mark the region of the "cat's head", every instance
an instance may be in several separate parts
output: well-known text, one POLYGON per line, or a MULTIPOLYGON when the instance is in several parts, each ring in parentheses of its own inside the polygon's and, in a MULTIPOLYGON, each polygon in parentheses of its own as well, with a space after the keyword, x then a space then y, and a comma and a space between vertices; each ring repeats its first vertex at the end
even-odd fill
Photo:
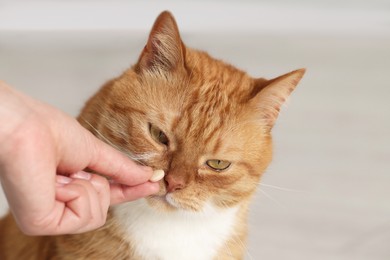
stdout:
POLYGON ((249 199, 258 185, 259 179, 271 160, 272 152, 270 132, 279 113, 280 108, 304 74, 304 70, 297 70, 271 80, 260 78, 253 78, 232 66, 212 58, 208 54, 188 48, 183 44, 175 20, 169 12, 163 12, 157 19, 153 27, 146 45, 141 54, 137 63, 119 77, 108 82, 87 104, 80 117, 83 124, 102 139, 154 169, 163 169, 167 175, 160 183, 161 189, 157 195, 147 198, 151 206, 172 210, 178 209, 194 211, 201 211, 205 205, 213 205, 217 207, 232 207, 249 199))

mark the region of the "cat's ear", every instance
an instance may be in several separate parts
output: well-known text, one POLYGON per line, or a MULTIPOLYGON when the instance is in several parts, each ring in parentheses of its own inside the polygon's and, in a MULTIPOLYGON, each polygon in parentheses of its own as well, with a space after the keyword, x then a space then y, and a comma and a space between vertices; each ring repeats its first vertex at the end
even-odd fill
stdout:
POLYGON ((271 129, 275 123, 280 111, 281 107, 285 102, 297 85, 305 73, 305 69, 299 69, 270 80, 266 80, 262 78, 255 80, 254 90, 250 102, 252 107, 254 107, 260 115, 262 122, 271 129))
POLYGON ((146 45, 143 50, 135 67, 137 71, 160 69, 167 71, 172 71, 179 68, 184 68, 184 63, 185 47, 181 40, 177 24, 174 18, 170 12, 164 11, 159 15, 154 24, 151 31, 146 45))

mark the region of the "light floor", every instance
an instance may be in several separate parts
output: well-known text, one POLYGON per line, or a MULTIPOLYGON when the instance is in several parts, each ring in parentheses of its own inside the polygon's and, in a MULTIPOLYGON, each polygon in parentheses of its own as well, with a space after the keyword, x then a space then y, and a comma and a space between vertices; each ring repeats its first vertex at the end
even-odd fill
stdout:
MULTIPOLYGON (((242 34, 226 35, 183 34, 185 42, 190 46, 206 50, 210 53, 248 71, 252 75, 272 77, 303 66, 308 69, 305 77, 283 112, 274 130, 275 148, 274 161, 264 177, 253 203, 250 220, 250 241, 246 259, 285 260, 319 260, 323 259, 362 260, 390 260, 390 44, 390 35, 372 36, 296 34, 286 35, 270 35, 242 34)), ((1 33, 0 38, 0 78, 32 96, 45 101, 73 115, 77 114, 83 103, 106 80, 117 75, 135 61, 146 39, 146 34, 119 32, 97 33, 1 33)), ((3 197, 0 201, 1 212, 6 212, 6 203, 3 197)))

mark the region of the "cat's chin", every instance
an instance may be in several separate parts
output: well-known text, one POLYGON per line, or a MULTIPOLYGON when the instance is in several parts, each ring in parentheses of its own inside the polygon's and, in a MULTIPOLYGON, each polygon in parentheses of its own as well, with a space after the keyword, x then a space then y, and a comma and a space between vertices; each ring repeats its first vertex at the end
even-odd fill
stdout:
POLYGON ((197 209, 191 205, 187 205, 187 203, 184 203, 177 200, 174 197, 171 193, 168 193, 164 195, 152 195, 148 197, 147 196, 147 201, 150 206, 159 210, 166 211, 179 211, 177 210, 184 211, 196 212, 200 210, 198 209, 197 209))

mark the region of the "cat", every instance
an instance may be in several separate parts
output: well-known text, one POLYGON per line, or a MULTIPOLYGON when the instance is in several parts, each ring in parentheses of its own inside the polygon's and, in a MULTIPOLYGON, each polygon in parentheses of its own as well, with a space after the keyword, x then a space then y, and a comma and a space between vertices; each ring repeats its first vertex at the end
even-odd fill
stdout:
POLYGON ((139 200, 111 207, 106 224, 100 229, 82 234, 72 235, 32 237, 23 235, 18 229, 11 215, 7 215, 0 223, 0 259, 146 259, 179 260, 188 259, 243 259, 246 252, 247 222, 249 204, 263 173, 271 161, 272 153, 271 131, 278 116, 281 107, 303 76, 305 69, 300 69, 270 80, 254 78, 230 65, 210 57, 207 53, 189 48, 182 42, 176 22, 171 14, 166 11, 158 16, 150 33, 147 43, 136 64, 121 75, 105 84, 86 104, 78 118, 79 122, 98 137, 143 164, 156 169, 163 169, 167 175, 159 183, 160 189, 159 193, 139 200))

